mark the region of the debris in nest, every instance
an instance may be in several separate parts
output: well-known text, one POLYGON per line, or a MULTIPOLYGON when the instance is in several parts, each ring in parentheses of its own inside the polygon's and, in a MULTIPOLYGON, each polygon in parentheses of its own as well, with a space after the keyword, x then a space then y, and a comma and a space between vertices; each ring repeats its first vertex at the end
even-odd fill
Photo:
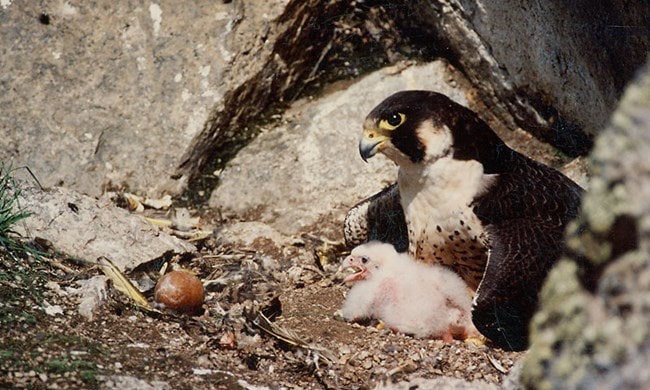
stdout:
POLYGON ((326 348, 306 342, 291 330, 280 326, 270 321, 262 312, 258 312, 257 316, 253 322, 257 327, 266 333, 288 344, 307 351, 313 354, 316 362, 319 358, 323 358, 328 364, 333 364, 338 360, 334 354, 326 348))
POLYGON ((127 209, 132 212, 139 213, 144 212, 144 206, 142 203, 142 197, 133 194, 127 193, 122 193, 122 197, 126 203, 127 209))
POLYGON ((165 195, 159 199, 147 198, 137 195, 124 192, 119 193, 108 193, 104 195, 112 200, 118 207, 125 208, 132 212, 141 213, 147 208, 158 210, 166 210, 170 208, 172 204, 172 199, 171 195, 165 195))
POLYGON ((165 194, 162 198, 158 199, 146 198, 142 203, 144 206, 158 210, 166 210, 170 208, 172 204, 172 199, 171 195, 165 194))
POLYGON ((270 301, 267 305, 260 310, 263 315, 270 321, 274 321, 278 316, 282 315, 282 304, 279 298, 277 296, 270 300, 270 301))
POLYGON ((303 234, 302 237, 305 241, 311 242, 314 246, 313 254, 314 252, 316 266, 322 271, 324 271, 334 267, 338 267, 339 262, 338 259, 345 254, 350 253, 343 241, 334 241, 314 236, 310 234, 303 234))
POLYGON ((65 313, 60 305, 50 305, 47 301, 43 301, 43 306, 42 306, 44 311, 47 315, 54 316, 61 314, 62 315, 65 313))
POLYGON ((100 274, 89 279, 79 280, 75 283, 80 286, 77 288, 68 287, 68 290, 79 297, 79 302, 77 310, 80 315, 90 322, 93 319, 95 310, 105 300, 107 296, 106 290, 107 286, 107 277, 100 274))
MULTIPOLYGON (((209 237, 214 233, 212 227, 205 227, 205 222, 198 216, 192 217, 190 211, 186 208, 177 208, 173 210, 173 214, 171 219, 148 216, 144 216, 150 223, 160 228, 170 229, 168 232, 182 239, 189 241, 199 241, 209 237)), ((166 195, 159 199, 144 198, 135 194, 125 193, 108 193, 103 196, 112 202, 118 207, 125 208, 131 212, 139 214, 144 212, 146 208, 157 210, 167 210, 171 208, 172 204, 172 199, 170 195, 166 195)))
POLYGON ((190 241, 198 241, 203 240, 213 235, 213 230, 210 226, 205 226, 205 222, 199 217, 192 217, 190 211, 185 208, 178 208, 174 210, 174 216, 170 219, 145 217, 149 222, 159 227, 168 229, 168 232, 180 238, 190 241))
POLYGON ((188 232, 179 231, 175 230, 171 230, 170 233, 180 238, 190 242, 194 242, 203 240, 212 236, 213 230, 195 230, 188 232))
POLYGON ((199 227, 200 226, 201 218, 197 216, 198 217, 192 217, 190 211, 186 208, 175 208, 172 219, 172 227, 179 231, 182 231, 186 232, 199 227))
POLYGON ((503 367, 500 363, 499 361, 498 361, 493 357, 489 354, 486 353, 486 355, 491 364, 501 373, 503 374, 507 374, 508 372, 508 370, 503 367))
POLYGON ((405 363, 388 372, 387 376, 389 377, 393 376, 398 373, 410 373, 414 372, 419 368, 418 364, 411 360, 407 360, 405 363))
POLYGON ((223 348, 230 349, 236 349, 237 345, 237 340, 236 336, 234 332, 230 330, 229 330, 225 332, 224 332, 220 338, 219 341, 219 346, 223 348))
POLYGON ((147 220, 154 225, 163 228, 171 227, 172 225, 172 221, 168 219, 164 219, 148 217, 145 217, 146 221, 147 220))
POLYGON ((139 307, 148 311, 152 311, 152 307, 143 295, 128 279, 108 258, 101 256, 97 261, 97 263, 108 278, 113 282, 113 286, 131 300, 139 307))

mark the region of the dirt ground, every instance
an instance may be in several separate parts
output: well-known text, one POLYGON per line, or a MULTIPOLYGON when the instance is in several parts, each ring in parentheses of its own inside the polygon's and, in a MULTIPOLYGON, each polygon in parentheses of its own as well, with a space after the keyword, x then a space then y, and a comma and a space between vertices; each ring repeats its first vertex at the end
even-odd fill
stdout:
MULTIPOLYGON (((229 389, 248 388, 368 388, 410 379, 448 377, 499 384, 522 354, 462 341, 444 342, 440 340, 418 339, 381 328, 381 323, 349 324, 336 316, 348 288, 342 285, 337 263, 343 254, 341 246, 320 242, 312 236, 304 236, 288 247, 279 247, 268 240, 257 240, 253 246, 237 248, 224 245, 212 236, 201 243, 200 253, 192 259, 171 259, 171 263, 196 272, 206 287, 204 312, 197 316, 147 312, 137 308, 113 288, 108 288, 105 300, 95 311, 91 321, 78 314, 79 297, 74 293, 79 281, 102 273, 62 258, 42 259, 14 259, 0 252, 0 323, 2 334, 0 345, 0 388, 225 388, 229 389), (272 322, 266 324, 260 312, 272 322)), ((128 274, 150 299, 162 260, 128 274)))

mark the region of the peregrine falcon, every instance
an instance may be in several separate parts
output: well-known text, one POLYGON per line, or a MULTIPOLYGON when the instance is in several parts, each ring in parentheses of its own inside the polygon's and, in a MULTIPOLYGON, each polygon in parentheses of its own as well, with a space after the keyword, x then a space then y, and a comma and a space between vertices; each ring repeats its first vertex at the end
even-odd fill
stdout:
POLYGON ((556 170, 530 159, 508 147, 475 113, 439 93, 428 91, 401 91, 389 97, 372 110, 365 121, 359 151, 364 161, 381 152, 399 166, 397 183, 353 207, 346 216, 344 232, 348 246, 355 246, 369 240, 382 240, 406 250, 419 261, 443 264, 459 274, 475 292, 472 315, 473 322, 481 333, 503 348, 514 350, 526 349, 528 342, 528 324, 537 307, 539 291, 548 272, 563 251, 563 233, 565 225, 577 215, 583 189, 556 170))

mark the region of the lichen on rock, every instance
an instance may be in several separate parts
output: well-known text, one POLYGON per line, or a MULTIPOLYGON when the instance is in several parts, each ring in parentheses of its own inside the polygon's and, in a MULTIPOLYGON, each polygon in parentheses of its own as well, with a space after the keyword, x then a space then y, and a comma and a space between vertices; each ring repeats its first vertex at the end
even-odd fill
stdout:
POLYGON ((629 86, 608 126, 597 140, 590 160, 594 177, 583 200, 581 215, 569 226, 567 234, 567 255, 550 274, 541 293, 541 307, 531 323, 531 348, 525 360, 521 376, 522 384, 527 387, 542 388, 601 388, 640 387, 649 376, 634 368, 650 359, 650 202, 650 100, 650 64, 644 70, 634 83, 629 86))

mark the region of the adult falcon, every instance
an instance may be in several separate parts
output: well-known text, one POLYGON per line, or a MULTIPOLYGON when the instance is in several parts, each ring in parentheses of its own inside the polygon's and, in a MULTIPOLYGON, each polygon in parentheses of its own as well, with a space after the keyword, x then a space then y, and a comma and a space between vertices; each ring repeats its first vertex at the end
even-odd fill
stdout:
POLYGON ((528 342, 528 324, 537 307, 539 291, 548 272, 563 251, 563 233, 566 224, 577 215, 583 189, 556 170, 530 159, 508 147, 475 113, 439 93, 428 91, 402 91, 389 97, 372 110, 365 121, 359 151, 364 161, 381 152, 399 166, 397 183, 352 208, 346 217, 344 231, 348 245, 353 246, 371 240, 392 242, 398 250, 405 250, 422 262, 444 264, 460 275, 475 292, 472 315, 473 322, 481 333, 503 348, 514 350, 526 349, 528 342))

